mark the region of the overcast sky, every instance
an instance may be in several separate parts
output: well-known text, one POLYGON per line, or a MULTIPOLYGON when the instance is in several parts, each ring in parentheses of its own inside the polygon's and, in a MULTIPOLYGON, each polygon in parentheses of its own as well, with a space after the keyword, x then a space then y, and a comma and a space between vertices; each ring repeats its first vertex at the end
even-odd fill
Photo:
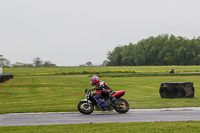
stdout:
POLYGON ((76 66, 90 61, 94 64, 102 64, 103 61, 107 59, 107 51, 113 51, 115 47, 137 42, 150 36, 156 36, 162 34, 172 34, 176 36, 182 36, 191 39, 191 38, 200 36, 200 0, 0 0, 0 55, 2 55, 13 63, 17 62, 28 63, 33 63, 33 58, 38 57, 45 61, 50 61, 59 66, 76 66))

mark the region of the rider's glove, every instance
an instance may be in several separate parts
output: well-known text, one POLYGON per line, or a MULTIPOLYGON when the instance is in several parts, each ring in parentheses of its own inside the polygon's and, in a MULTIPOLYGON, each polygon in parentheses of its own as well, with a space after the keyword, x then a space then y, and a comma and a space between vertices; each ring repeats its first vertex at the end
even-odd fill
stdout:
POLYGON ((90 90, 92 91, 97 89, 97 87, 96 87, 95 87, 90 90))
POLYGON ((103 86, 101 86, 103 85, 99 86, 98 85, 97 90, 103 90, 103 86))

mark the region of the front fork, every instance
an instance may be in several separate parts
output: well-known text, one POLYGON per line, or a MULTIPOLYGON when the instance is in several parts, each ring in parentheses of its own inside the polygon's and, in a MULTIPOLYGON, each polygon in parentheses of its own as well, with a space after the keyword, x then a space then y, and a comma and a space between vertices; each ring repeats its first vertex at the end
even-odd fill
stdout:
POLYGON ((94 97, 93 96, 89 96, 89 101, 91 101, 93 105, 96 105, 96 101, 94 97))
POLYGON ((89 98, 86 97, 85 99, 81 100, 83 102, 92 103, 93 105, 96 104, 96 101, 93 96, 89 96, 89 98))

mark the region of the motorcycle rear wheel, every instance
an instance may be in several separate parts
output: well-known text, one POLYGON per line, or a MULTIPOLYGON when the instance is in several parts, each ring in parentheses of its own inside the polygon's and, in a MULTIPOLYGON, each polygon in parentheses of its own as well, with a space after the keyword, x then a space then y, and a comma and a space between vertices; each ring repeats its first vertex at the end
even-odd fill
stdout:
POLYGON ((91 103, 84 101, 80 101, 77 107, 79 111, 80 112, 84 114, 91 114, 92 113, 94 109, 94 105, 91 103))
POLYGON ((115 111, 119 113, 124 113, 128 112, 129 108, 129 103, 124 99, 120 98, 116 100, 115 103, 116 103, 113 108, 114 108, 115 111))

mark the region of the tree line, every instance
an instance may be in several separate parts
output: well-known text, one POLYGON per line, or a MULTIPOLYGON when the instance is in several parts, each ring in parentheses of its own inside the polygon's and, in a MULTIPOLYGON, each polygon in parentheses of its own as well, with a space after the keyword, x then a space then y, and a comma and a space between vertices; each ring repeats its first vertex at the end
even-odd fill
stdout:
MULTIPOLYGON (((0 67, 56 67, 58 66, 50 61, 44 61, 39 57, 37 57, 32 60, 34 62, 30 64, 31 63, 25 63, 17 62, 13 64, 11 64, 11 62, 7 59, 2 56, 4 55, 0 55, 0 67)), ((103 61, 103 63, 99 65, 93 65, 91 61, 89 61, 84 64, 79 65, 79 67, 94 66, 106 66, 107 62, 107 60, 103 61)))
POLYGON ((191 39, 188 39, 184 37, 179 36, 177 37, 173 35, 163 34, 164 35, 159 35, 156 37, 150 37, 146 39, 144 39, 135 44, 130 43, 129 45, 120 46, 116 47, 113 51, 109 51, 107 55, 108 63, 107 61, 107 66, 143 66, 148 65, 146 66, 155 65, 200 65, 200 37, 191 39))
POLYGON ((0 67, 56 67, 56 64, 55 64, 50 61, 43 61, 41 58, 37 57, 33 59, 33 63, 32 64, 17 62, 13 64, 11 64, 11 62, 7 59, 2 56, 4 55, 0 55, 0 67))
POLYGON ((91 61, 89 61, 84 64, 79 65, 79 67, 93 66, 106 66, 107 62, 107 60, 104 60, 102 64, 97 65, 93 65, 91 61))

